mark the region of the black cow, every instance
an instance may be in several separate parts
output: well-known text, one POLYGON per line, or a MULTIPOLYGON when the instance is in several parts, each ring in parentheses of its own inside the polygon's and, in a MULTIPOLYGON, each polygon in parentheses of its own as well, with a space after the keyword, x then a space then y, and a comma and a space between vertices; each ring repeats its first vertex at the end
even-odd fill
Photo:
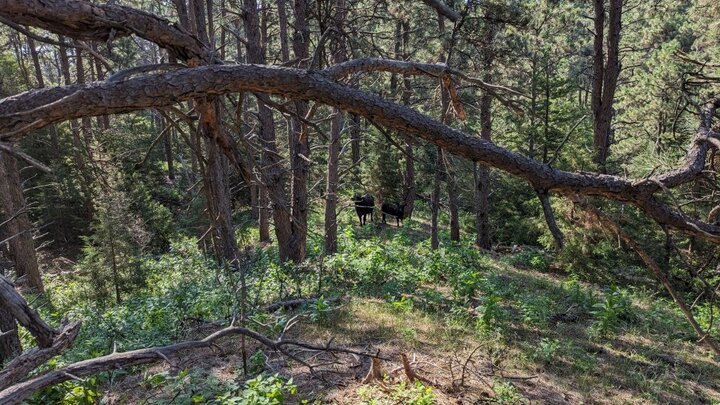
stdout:
POLYGON ((354 201, 356 211, 360 221, 360 226, 366 224, 367 215, 369 215, 371 219, 371 223, 373 221, 374 199, 370 194, 366 193, 363 197, 357 194, 353 197, 353 203, 354 201))
POLYGON ((382 222, 385 223, 386 221, 386 214, 395 217, 396 219, 397 226, 400 226, 401 222, 404 218, 404 211, 406 204, 383 203, 381 207, 382 215, 382 222))

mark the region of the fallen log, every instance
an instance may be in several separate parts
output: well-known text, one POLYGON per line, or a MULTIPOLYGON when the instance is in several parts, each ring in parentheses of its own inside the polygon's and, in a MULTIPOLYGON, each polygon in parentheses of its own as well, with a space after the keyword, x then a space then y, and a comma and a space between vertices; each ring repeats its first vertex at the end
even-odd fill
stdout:
POLYGON ((71 346, 74 342, 80 329, 81 323, 77 321, 64 326, 61 330, 50 347, 46 348, 35 348, 15 358, 4 368, 0 371, 0 390, 5 389, 14 384, 22 380, 32 371, 52 358, 56 356, 71 346))
POLYGON ((371 354, 338 347, 310 345, 302 342, 287 340, 274 341, 267 337, 244 327, 231 326, 220 330, 200 340, 185 341, 166 346, 141 349, 119 353, 115 353, 74 363, 60 369, 53 370, 3 389, 0 393, 0 404, 7 405, 19 404, 38 390, 73 379, 81 378, 102 372, 163 361, 167 361, 178 352, 195 349, 213 347, 218 340, 224 337, 239 335, 251 338, 269 349, 278 351, 313 370, 313 366, 296 357, 288 348, 292 347, 321 352, 347 353, 374 358, 378 357, 371 354))

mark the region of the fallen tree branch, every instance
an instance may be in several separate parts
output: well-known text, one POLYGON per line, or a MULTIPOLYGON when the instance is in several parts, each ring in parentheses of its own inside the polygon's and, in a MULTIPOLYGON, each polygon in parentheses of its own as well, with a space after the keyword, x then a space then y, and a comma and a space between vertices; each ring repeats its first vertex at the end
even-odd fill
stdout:
POLYGON ((74 322, 65 326, 59 333, 50 347, 42 349, 38 348, 33 349, 15 358, 0 371, 0 390, 3 390, 25 378, 30 372, 59 354, 72 345, 80 329, 81 322, 74 322))
POLYGON ((220 330, 200 340, 194 340, 181 342, 167 346, 141 349, 120 353, 115 353, 71 364, 60 369, 51 371, 4 389, 0 393, 0 404, 11 405, 19 404, 38 390, 73 379, 93 375, 101 372, 164 361, 179 352, 189 350, 214 347, 219 339, 230 336, 239 335, 251 338, 269 349, 277 351, 308 367, 312 370, 312 366, 297 357, 287 349, 291 346, 317 351, 321 351, 352 354, 374 358, 378 357, 371 354, 337 347, 325 346, 317 346, 295 341, 285 340, 276 341, 247 328, 235 326, 231 326, 220 330))
POLYGON ((195 59, 208 61, 214 59, 204 48, 199 40, 174 23, 153 14, 128 7, 110 3, 104 4, 95 4, 80 0, 0 0, 0 16, 17 24, 37 27, 76 39, 107 42, 134 34, 142 38, 155 43, 168 51, 177 58, 184 61, 195 59))
POLYGON ((575 198, 575 203, 579 206, 586 212, 597 220, 597 224, 606 228, 613 232, 640 257, 657 280, 661 282, 665 288, 682 311, 688 322, 699 337, 698 343, 705 343, 716 355, 720 356, 720 346, 716 340, 711 336, 709 332, 704 331, 697 322, 691 310, 685 302, 683 298, 676 290, 668 278, 657 263, 640 244, 635 241, 628 233, 611 218, 581 198, 575 198))
POLYGON ((41 162, 26 154, 14 148, 10 145, 0 141, 0 151, 7 153, 12 156, 16 158, 24 161, 31 166, 32 166, 45 173, 52 173, 52 170, 47 166, 41 162))
MULTIPOLYGON (((664 174, 637 180, 602 174, 558 170, 517 153, 512 152, 480 138, 463 133, 414 110, 377 96, 330 80, 325 74, 297 69, 242 64, 205 66, 142 76, 115 83, 99 82, 87 84, 35 90, 0 100, 0 138, 6 139, 23 135, 28 131, 70 119, 127 112, 150 108, 160 108, 195 98, 246 91, 276 94, 293 99, 314 100, 370 119, 386 128, 424 139, 453 154, 500 169, 524 179, 534 188, 572 195, 599 196, 636 205, 656 222, 720 245, 720 226, 688 218, 652 195, 665 187, 678 186, 701 176, 707 153, 707 138, 719 136, 703 125, 698 132, 683 167, 664 174)), ((233 158, 235 151, 226 150, 233 158)))
POLYGON ((30 307, 22 296, 17 291, 12 283, 4 276, 0 275, 0 305, 6 307, 19 324, 27 329, 35 338, 39 346, 43 348, 47 348, 51 347, 58 332, 47 324, 38 314, 37 312, 30 307))

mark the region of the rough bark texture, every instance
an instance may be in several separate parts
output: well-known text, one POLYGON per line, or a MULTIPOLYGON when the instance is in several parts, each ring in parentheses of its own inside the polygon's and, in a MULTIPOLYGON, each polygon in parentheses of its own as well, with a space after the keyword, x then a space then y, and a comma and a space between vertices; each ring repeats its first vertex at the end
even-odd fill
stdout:
POLYGON ((133 8, 111 4, 95 4, 80 0, 0 0, 0 15, 18 24, 33 26, 81 40, 93 40, 103 42, 135 34, 160 46, 181 60, 203 59, 210 60, 211 56, 204 48, 200 42, 186 31, 162 18, 133 8))
POLYGON ((0 371, 0 390, 3 390, 15 384, 25 378, 31 372, 72 345, 80 330, 80 322, 74 322, 64 327, 58 334, 51 346, 46 348, 35 348, 15 358, 0 371))
MULTIPOLYGON (((405 207, 404 218, 411 218, 413 213, 417 190, 415 175, 414 141, 412 137, 402 134, 405 141, 405 165, 403 189, 405 207)), ((403 58, 406 62, 410 57, 410 23, 406 20, 402 22, 403 54, 403 58)), ((402 103, 406 106, 410 105, 412 93, 412 89, 410 75, 403 73, 403 80, 402 103)))
MULTIPOLYGON (((328 148, 328 160, 327 164, 325 218, 324 224, 325 230, 325 254, 333 254, 337 252, 337 214, 339 171, 341 140, 341 135, 344 125, 344 112, 339 109, 335 109, 331 123, 330 138, 328 148)), ((333 22, 337 33, 332 51, 332 58, 334 63, 341 63, 346 61, 347 48, 345 44, 345 40, 343 36, 339 34, 343 29, 343 22, 346 18, 347 10, 347 6, 344 0, 335 0, 335 12, 333 22)))
POLYGON ((4 364, 7 360, 14 358, 22 352, 22 348, 18 333, 17 324, 8 307, 0 306, 0 365, 4 364))
MULTIPOLYGON (((489 218, 490 172, 490 168, 485 165, 479 164, 474 167, 476 220, 476 245, 483 249, 491 249, 491 244, 489 218)), ((486 28, 483 37, 482 64, 485 71, 484 80, 489 81, 492 77, 492 70, 495 57, 494 44, 495 30, 493 26, 486 28)), ((481 97, 480 104, 480 116, 481 130, 480 137, 484 140, 491 142, 492 134, 492 96, 488 91, 484 91, 481 97)))
MULTIPOLYGON (((305 123, 300 121, 297 117, 293 117, 289 142, 291 169, 291 215, 292 219, 291 226, 292 235, 289 247, 289 259, 297 263, 303 262, 305 256, 307 237, 308 198, 307 187, 310 164, 309 128, 305 123)), ((295 30, 292 41, 295 58, 299 60, 299 67, 308 67, 309 55, 309 41, 310 31, 308 23, 309 8, 306 0, 294 0, 294 24, 295 30)), ((306 117, 309 110, 307 101, 298 99, 295 103, 295 112, 298 117, 306 117)))
POLYGON ((594 27, 595 31, 594 42, 592 95, 591 104, 593 115, 593 120, 595 160, 601 172, 606 172, 606 163, 610 147, 611 125, 613 113, 613 102, 620 70, 619 55, 619 46, 621 26, 622 6, 622 0, 610 0, 608 15, 607 60, 605 60, 604 41, 605 9, 604 0, 594 0, 594 27))
POLYGON ((39 269, 32 232, 33 226, 26 210, 25 199, 23 195, 22 185, 15 157, 0 151, 0 203, 2 203, 2 209, 10 220, 7 225, 7 232, 11 238, 9 242, 9 252, 15 268, 17 277, 25 276, 29 287, 38 292, 43 292, 44 288, 39 269))
POLYGON ((26 301, 16 290, 14 285, 4 276, 0 276, 0 305, 8 309, 10 313, 20 325, 26 328, 35 338, 39 346, 43 348, 50 347, 56 335, 56 331, 44 322, 39 316, 36 311, 29 307, 26 301))
MULTIPOLYGON (((261 158, 260 164, 263 169, 264 178, 260 179, 260 223, 267 223, 269 218, 268 206, 272 205, 271 209, 280 258, 284 261, 291 257, 288 248, 291 242, 292 233, 289 204, 286 195, 286 181, 282 172, 281 162, 278 151, 273 115, 268 105, 270 101, 267 95, 257 95, 258 109, 258 119, 260 124, 261 158)), ((243 3, 245 11, 244 26, 247 42, 247 59, 249 63, 265 64, 265 59, 261 42, 259 20, 257 10, 257 2, 253 0, 244 0, 243 3)))

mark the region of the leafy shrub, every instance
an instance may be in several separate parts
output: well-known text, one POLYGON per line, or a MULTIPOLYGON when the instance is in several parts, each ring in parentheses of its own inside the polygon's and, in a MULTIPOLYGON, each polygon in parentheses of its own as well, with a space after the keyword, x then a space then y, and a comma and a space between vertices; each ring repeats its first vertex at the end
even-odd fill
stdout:
POLYGON ((596 300, 591 290, 583 287, 577 275, 573 274, 564 281, 562 285, 563 290, 567 295, 571 304, 577 305, 581 309, 585 311, 590 311, 595 304, 596 300))
POLYGON ((554 358, 561 346, 561 342, 557 339, 542 338, 542 340, 538 344, 534 355, 534 359, 542 361, 546 363, 550 363, 554 358))
POLYGON ((31 405, 58 404, 59 405, 93 405, 97 403, 100 397, 98 390, 98 382, 96 376, 92 376, 80 381, 74 380, 51 386, 35 393, 32 398, 25 401, 26 404, 31 405))
POLYGON ((278 405, 285 404, 286 397, 296 394, 297 388, 293 383, 292 379, 286 380, 282 379, 278 374, 268 376, 261 374, 256 377, 245 382, 245 388, 230 391, 222 394, 216 397, 216 403, 224 405, 278 405))
POLYGON ((553 303, 548 297, 540 295, 530 295, 520 303, 520 307, 524 322, 529 323, 527 324, 538 326, 545 325, 553 312, 553 303))
POLYGON ((487 331, 498 328, 507 317, 506 313, 499 304, 502 298, 497 295, 492 294, 487 296, 482 297, 481 301, 482 303, 475 309, 478 315, 477 324, 476 322, 478 328, 483 331, 487 331))
POLYGON ((592 308, 591 312, 595 320, 593 324, 593 329, 598 335, 603 336, 613 332, 625 321, 629 321, 633 319, 632 304, 631 300, 627 292, 622 291, 616 288, 612 288, 605 292, 604 298, 601 302, 597 302, 592 308))

